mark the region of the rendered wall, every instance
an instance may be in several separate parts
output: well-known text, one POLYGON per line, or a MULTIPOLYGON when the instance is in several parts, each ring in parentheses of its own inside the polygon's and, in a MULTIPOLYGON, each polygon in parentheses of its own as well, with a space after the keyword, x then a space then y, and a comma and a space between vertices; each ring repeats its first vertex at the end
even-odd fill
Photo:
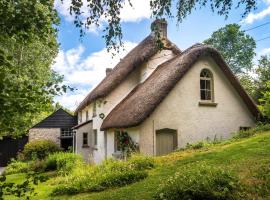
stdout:
POLYGON ((155 155, 155 130, 166 128, 176 129, 178 132, 178 147, 183 147, 188 143, 192 143, 209 138, 225 139, 231 137, 231 133, 239 130, 239 126, 246 126, 247 127, 254 126, 255 120, 238 94, 216 64, 211 58, 205 58, 198 61, 176 85, 174 88, 155 110, 148 119, 144 121, 140 127, 140 146, 141 152, 152 155, 155 155), (200 73, 203 68, 210 69, 213 74, 214 80, 214 94, 216 107, 200 106, 198 104, 200 100, 200 73))

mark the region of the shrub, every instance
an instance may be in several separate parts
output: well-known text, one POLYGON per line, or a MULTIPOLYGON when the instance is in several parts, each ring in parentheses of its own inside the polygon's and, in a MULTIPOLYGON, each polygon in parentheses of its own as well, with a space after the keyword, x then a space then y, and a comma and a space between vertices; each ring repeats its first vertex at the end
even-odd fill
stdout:
POLYGON ((128 162, 132 167, 133 168, 137 170, 151 169, 155 167, 154 157, 153 159, 153 157, 145 156, 137 154, 133 154, 129 160, 128 161, 128 162))
POLYGON ((25 173, 29 171, 29 166, 30 168, 29 164, 21 161, 19 161, 12 159, 10 163, 8 165, 5 170, 5 174, 12 174, 21 173, 25 173))
POLYGON ((82 162, 82 159, 80 155, 72 153, 64 152, 56 152, 58 153, 51 154, 46 158, 45 165, 45 170, 56 170, 61 173, 65 174, 71 172, 72 168, 73 169, 77 162, 82 162))
POLYGON ((176 200, 180 199, 185 200, 195 200, 199 199, 210 200, 220 200, 241 199, 241 186, 238 179, 233 175, 229 172, 217 168, 209 167, 205 165, 198 166, 200 167, 190 166, 178 172, 165 183, 161 185, 157 192, 154 196, 154 199, 161 200, 167 199, 168 200, 176 200))
POLYGON ((149 169, 154 166, 153 162, 150 158, 141 156, 135 156, 128 161, 121 161, 117 160, 109 159, 105 161, 99 165, 93 166, 78 164, 75 168, 71 174, 63 178, 58 184, 53 191, 53 195, 66 194, 74 194, 82 192, 88 192, 101 191, 109 188, 118 187, 136 182, 145 178, 149 175, 144 169, 149 169))
POLYGON ((22 150, 22 155, 19 156, 23 158, 26 160, 44 159, 46 157, 51 153, 61 151, 60 147, 55 143, 49 140, 34 140, 36 141, 29 142, 29 143, 25 145, 23 152, 22 150))
POLYGON ((263 132, 268 131, 270 130, 270 124, 259 124, 255 127, 247 130, 241 130, 235 133, 234 132, 234 137, 233 137, 234 139, 247 138, 259 133, 263 132))

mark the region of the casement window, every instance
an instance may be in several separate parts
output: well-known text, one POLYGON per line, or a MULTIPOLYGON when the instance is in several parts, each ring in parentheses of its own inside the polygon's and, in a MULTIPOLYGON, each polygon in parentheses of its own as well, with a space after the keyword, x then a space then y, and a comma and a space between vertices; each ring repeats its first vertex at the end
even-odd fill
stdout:
POLYGON ((97 146, 98 140, 97 135, 97 131, 95 128, 93 131, 93 136, 94 146, 97 146))
POLYGON ((93 117, 95 117, 97 115, 96 110, 96 101, 94 101, 93 104, 93 117))
POLYGON ((86 112, 86 121, 90 120, 89 119, 89 115, 87 110, 86 112))
POLYGON ((73 130, 68 128, 62 128, 61 131, 61 138, 64 138, 73 137, 73 130))
POLYGON ((88 134, 89 133, 85 132, 83 134, 83 147, 87 147, 88 145, 88 134))
POLYGON ((203 69, 200 74, 200 98, 203 102, 204 101, 214 102, 214 98, 213 83, 213 76, 210 70, 207 69, 203 69))

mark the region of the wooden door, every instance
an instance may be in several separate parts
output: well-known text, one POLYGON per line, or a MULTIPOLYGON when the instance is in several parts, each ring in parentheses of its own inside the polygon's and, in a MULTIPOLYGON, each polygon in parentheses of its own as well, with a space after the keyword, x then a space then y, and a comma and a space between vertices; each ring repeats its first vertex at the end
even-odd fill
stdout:
POLYGON ((173 151, 177 148, 177 131, 172 129, 162 129, 156 131, 156 155, 158 156, 167 154, 173 151))

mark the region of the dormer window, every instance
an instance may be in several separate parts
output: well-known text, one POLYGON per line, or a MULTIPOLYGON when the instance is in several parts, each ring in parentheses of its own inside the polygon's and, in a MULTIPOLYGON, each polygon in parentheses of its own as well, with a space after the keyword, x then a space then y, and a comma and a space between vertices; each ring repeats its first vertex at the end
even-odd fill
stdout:
POLYGON ((78 120, 80 124, 82 121, 82 112, 79 112, 78 115, 78 120))
POLYGON ((212 102, 214 101, 213 82, 213 76, 210 70, 206 69, 203 69, 200 74, 200 97, 201 101, 205 101, 212 102))

